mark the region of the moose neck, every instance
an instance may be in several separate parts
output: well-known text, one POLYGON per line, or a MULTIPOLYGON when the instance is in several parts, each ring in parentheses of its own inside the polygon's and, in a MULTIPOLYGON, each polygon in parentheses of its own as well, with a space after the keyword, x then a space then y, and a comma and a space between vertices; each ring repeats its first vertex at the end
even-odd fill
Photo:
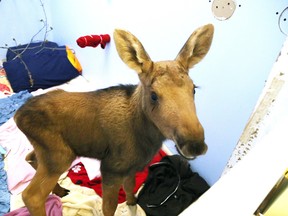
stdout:
POLYGON ((153 146, 154 148, 151 149, 159 149, 161 146, 164 140, 166 139, 156 125, 151 120, 147 115, 143 109, 143 106, 144 100, 142 99, 143 95, 143 88, 140 83, 136 88, 135 91, 132 96, 131 104, 134 108, 133 119, 134 130, 135 130, 137 135, 138 133, 139 135, 137 139, 142 139, 138 141, 146 146, 151 148, 153 146))

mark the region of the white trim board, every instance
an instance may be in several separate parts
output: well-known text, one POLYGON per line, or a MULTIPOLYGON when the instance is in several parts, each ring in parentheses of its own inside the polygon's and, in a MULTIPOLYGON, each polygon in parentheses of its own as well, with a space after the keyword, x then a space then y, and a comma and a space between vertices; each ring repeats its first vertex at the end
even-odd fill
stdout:
POLYGON ((273 121, 273 115, 270 114, 274 112, 275 101, 279 100, 278 94, 284 85, 287 85, 288 78, 288 38, 287 38, 277 59, 274 64, 266 83, 258 100, 255 107, 253 112, 249 119, 243 132, 223 172, 223 174, 227 173, 230 169, 248 153, 259 141, 271 127, 271 121, 273 121))

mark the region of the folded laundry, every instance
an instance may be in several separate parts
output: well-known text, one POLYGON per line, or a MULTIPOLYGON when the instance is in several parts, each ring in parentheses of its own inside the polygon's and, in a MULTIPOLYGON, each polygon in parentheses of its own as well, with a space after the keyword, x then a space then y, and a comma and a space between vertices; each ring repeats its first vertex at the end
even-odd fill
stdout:
POLYGON ((23 91, 21 91, 5 98, 0 99, 0 125, 4 124, 5 122, 11 118, 19 107, 26 102, 26 100, 33 96, 33 95, 26 90, 23 91))

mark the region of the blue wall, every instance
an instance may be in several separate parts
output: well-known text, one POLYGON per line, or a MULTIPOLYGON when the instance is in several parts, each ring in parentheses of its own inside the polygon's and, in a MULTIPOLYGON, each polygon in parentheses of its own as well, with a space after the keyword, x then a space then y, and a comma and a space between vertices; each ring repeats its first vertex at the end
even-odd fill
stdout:
MULTIPOLYGON (((117 55, 113 41, 104 49, 87 47, 82 49, 75 43, 79 36, 93 34, 103 34, 107 33, 112 36, 114 28, 123 28, 129 30, 140 39, 152 59, 156 61, 160 60, 173 59, 193 30, 203 24, 210 23, 215 24, 215 36, 210 52, 190 73, 195 83, 201 87, 196 94, 196 102, 199 118, 206 130, 206 140, 209 146, 208 153, 191 162, 193 170, 198 172, 212 185, 220 176, 237 142, 254 107, 271 69, 278 55, 286 36, 280 32, 278 25, 279 14, 288 4, 288 0, 268 1, 255 0, 251 1, 237 1, 237 9, 231 18, 225 21, 216 20, 211 11, 212 1, 192 0, 160 0, 156 1, 148 0, 123 0, 119 1, 107 0, 66 0, 56 1, 43 0, 48 18, 49 25, 53 27, 53 31, 48 34, 48 39, 67 45, 74 49, 83 67, 84 76, 98 87, 102 87, 122 83, 137 83, 138 79, 136 74, 125 66, 117 55)), ((0 4, 0 24, 1 28, 0 39, 0 46, 13 45, 12 37, 16 38, 18 43, 26 43, 41 27, 39 20, 44 17, 38 0, 2 0, 0 4)), ((0 49, 0 58, 5 58, 5 50, 0 49)), ((44 38, 40 34, 38 39, 44 38)))

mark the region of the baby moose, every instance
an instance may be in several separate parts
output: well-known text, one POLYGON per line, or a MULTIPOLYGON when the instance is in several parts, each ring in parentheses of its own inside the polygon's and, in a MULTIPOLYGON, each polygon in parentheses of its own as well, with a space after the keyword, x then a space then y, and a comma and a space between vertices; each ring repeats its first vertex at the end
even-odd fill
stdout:
POLYGON ((140 81, 138 85, 125 85, 111 87, 95 91, 82 93, 57 90, 31 98, 17 111, 14 117, 16 123, 19 128, 27 137, 35 149, 26 158, 37 171, 31 182, 22 194, 23 200, 32 216, 45 216, 45 201, 51 191, 53 191, 61 174, 67 170, 76 156, 82 156, 101 159, 101 173, 103 181, 103 201, 102 208, 104 216, 112 216, 117 208, 119 188, 123 185, 126 195, 128 205, 135 205, 137 201, 133 193, 136 172, 141 170, 146 166, 161 147, 164 140, 169 139, 174 141, 180 153, 184 156, 190 158, 203 154, 207 151, 207 146, 204 141, 204 130, 197 117, 194 101, 195 86, 189 75, 189 69, 202 60, 209 50, 212 41, 214 29, 212 24, 208 24, 195 30, 184 45, 174 60, 153 62, 138 39, 129 32, 117 29, 114 33, 114 39, 119 56, 128 66, 137 72, 140 81))

